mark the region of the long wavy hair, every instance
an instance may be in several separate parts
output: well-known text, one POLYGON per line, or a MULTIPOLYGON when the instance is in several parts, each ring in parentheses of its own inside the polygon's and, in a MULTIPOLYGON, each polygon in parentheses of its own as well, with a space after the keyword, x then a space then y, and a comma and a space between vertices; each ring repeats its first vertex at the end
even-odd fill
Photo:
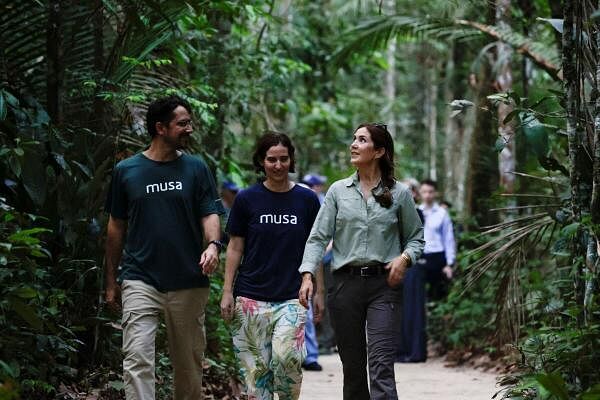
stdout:
POLYGON ((386 208, 391 207, 393 200, 391 191, 396 183, 396 179, 394 175, 394 143, 386 125, 377 123, 363 123, 356 128, 355 132, 362 128, 366 128, 370 134, 376 150, 383 148, 385 151, 384 155, 379 160, 379 166, 381 173, 381 178, 383 185, 383 189, 374 191, 373 195, 376 201, 382 206, 386 208))

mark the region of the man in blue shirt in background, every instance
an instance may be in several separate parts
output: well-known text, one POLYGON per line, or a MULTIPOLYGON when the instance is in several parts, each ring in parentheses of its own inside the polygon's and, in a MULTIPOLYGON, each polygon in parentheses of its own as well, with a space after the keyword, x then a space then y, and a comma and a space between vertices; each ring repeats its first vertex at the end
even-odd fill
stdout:
POLYGON ((421 182, 420 191, 421 204, 418 208, 423 212, 424 220, 424 231, 425 245, 423 256, 425 263, 425 280, 429 285, 429 294, 428 298, 431 300, 441 300, 447 293, 447 283, 453 278, 453 267, 456 257, 456 246, 454 234, 453 225, 447 210, 437 203, 437 182, 428 179, 421 182))

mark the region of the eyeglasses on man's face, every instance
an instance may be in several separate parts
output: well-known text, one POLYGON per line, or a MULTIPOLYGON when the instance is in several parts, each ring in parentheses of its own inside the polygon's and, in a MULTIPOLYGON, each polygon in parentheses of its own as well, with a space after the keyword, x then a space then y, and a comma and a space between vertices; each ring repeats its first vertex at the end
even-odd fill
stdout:
POLYGON ((188 126, 193 128, 193 121, 191 120, 179 120, 181 121, 177 121, 176 124, 178 127, 182 127, 183 128, 188 127, 188 126))

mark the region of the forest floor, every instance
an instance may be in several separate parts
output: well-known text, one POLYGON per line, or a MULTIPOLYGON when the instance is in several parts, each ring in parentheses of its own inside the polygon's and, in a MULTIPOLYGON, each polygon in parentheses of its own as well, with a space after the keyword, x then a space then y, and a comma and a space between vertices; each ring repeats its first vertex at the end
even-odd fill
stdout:
MULTIPOLYGON (((467 367, 445 367, 445 361, 441 358, 432 358, 425 363, 405 364, 396 364, 395 369, 399 399, 406 400, 483 400, 490 399, 498 390, 496 386, 496 374, 489 372, 485 372, 467 367)), ((338 355, 319 356, 319 363, 324 367, 322 372, 304 372, 302 388, 300 400, 335 400, 342 399, 342 367, 338 355)))

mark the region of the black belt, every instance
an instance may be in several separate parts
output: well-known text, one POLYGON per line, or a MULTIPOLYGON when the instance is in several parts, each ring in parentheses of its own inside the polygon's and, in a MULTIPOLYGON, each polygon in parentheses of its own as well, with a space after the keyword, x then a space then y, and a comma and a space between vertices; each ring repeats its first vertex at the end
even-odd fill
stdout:
POLYGON ((374 265, 346 265, 341 268, 335 272, 348 273, 355 276, 367 277, 378 276, 383 275, 388 273, 388 269, 385 269, 386 264, 376 264, 374 265))

